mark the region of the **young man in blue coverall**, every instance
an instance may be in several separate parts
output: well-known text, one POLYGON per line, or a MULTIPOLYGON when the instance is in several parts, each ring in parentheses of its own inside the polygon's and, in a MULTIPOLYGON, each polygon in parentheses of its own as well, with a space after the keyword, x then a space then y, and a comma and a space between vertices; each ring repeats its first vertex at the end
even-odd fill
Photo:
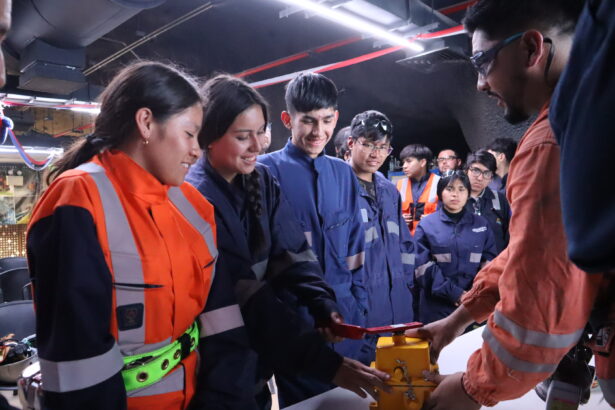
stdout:
MULTIPOLYGON (((287 109, 281 113, 282 122, 291 131, 291 137, 285 147, 278 151, 259 157, 259 161, 267 166, 279 182, 282 190, 294 210, 308 241, 321 265, 326 283, 334 290, 343 320, 348 323, 361 326, 365 325, 367 302, 364 273, 364 233, 359 211, 359 187, 351 168, 341 160, 325 155, 323 151, 332 136, 338 119, 337 102, 337 90, 333 82, 320 74, 307 73, 297 77, 288 84, 285 97, 287 109)), ((334 386, 323 384, 315 380, 288 374, 276 374, 281 408, 329 390, 334 386)), ((355 340, 346 340, 335 345, 334 349, 344 356, 359 359, 363 342, 355 340)), ((310 320, 309 315, 302 314, 305 320, 310 320)))
MULTIPOLYGON (((360 185, 360 196, 359 201, 361 217, 365 228, 365 259, 366 285, 368 300, 367 327, 374 327, 411 322, 414 317, 411 291, 413 284, 415 252, 411 235, 405 224, 401 210, 401 198, 394 184, 388 180, 378 171, 392 150, 391 144, 393 127, 388 118, 380 112, 371 110, 356 115, 352 121, 348 144, 350 152, 350 164, 360 185)), ((374 361, 378 335, 368 335, 362 353, 361 361, 374 361)))

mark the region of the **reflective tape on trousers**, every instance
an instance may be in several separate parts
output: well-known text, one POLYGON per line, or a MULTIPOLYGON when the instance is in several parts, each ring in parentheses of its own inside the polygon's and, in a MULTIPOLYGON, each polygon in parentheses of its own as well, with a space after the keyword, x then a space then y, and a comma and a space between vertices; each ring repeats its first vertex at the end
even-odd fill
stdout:
POLYGON ((529 373, 552 373, 556 370, 558 363, 553 364, 547 363, 534 363, 517 358, 504 347, 499 342, 491 332, 488 326, 486 326, 483 332, 482 336, 485 342, 500 361, 509 368, 518 371, 529 373))
POLYGON ((43 377, 44 389, 48 391, 61 393, 84 389, 98 384, 110 378, 119 372, 124 365, 121 353, 117 344, 114 344, 111 349, 100 355, 78 360, 55 362, 39 358, 42 377, 43 377))
POLYGON ((577 343, 583 332, 584 328, 579 329, 573 332, 565 334, 553 334, 527 329, 517 324, 507 317, 500 310, 495 310, 494 315, 494 321, 496 325, 509 333, 516 339, 523 344, 556 349, 563 348, 568 348, 577 343))

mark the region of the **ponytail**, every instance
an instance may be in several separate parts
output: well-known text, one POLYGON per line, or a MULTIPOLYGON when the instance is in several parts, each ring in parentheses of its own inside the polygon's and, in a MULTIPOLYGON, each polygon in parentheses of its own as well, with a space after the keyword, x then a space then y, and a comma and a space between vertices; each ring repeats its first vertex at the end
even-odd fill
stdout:
POLYGON ((80 138, 71 144, 71 145, 61 158, 55 163, 53 169, 47 174, 46 181, 49 184, 62 173, 67 170, 75 168, 84 163, 87 162, 105 148, 105 141, 101 138, 97 138, 93 133, 84 138, 80 138))

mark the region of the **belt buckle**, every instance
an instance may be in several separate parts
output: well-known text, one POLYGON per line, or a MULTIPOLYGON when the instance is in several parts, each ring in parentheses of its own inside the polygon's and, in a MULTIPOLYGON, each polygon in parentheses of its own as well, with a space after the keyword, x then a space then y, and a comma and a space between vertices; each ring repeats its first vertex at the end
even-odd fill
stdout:
POLYGON ((140 358, 133 361, 129 363, 125 364, 122 370, 127 370, 146 365, 148 363, 152 361, 157 357, 154 356, 147 356, 140 358))
POLYGON ((181 353, 181 360, 182 360, 189 356, 190 352, 191 352, 192 342, 191 343, 192 338, 191 338, 189 333, 185 333, 176 340, 180 343, 181 353))

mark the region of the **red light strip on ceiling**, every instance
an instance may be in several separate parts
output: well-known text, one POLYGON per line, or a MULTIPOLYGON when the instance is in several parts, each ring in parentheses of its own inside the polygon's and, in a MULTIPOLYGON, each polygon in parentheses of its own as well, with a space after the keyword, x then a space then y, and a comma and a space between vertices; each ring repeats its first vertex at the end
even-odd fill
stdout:
MULTIPOLYGON (((347 60, 295 72, 275 77, 260 81, 249 83, 253 88, 261 88, 289 81, 298 75, 307 72, 322 73, 346 67, 357 64, 387 55, 400 50, 402 46, 396 46, 384 49, 352 58, 347 60)), ((420 34, 408 40, 409 42, 419 39, 431 39, 460 34, 466 31, 462 25, 431 33, 426 33, 420 34)))
MULTIPOLYGON (((234 75, 237 77, 245 77, 256 73, 261 72, 296 61, 309 57, 312 53, 321 53, 350 44, 360 41, 363 37, 357 36, 346 39, 331 43, 301 52, 252 68, 243 71, 234 75)), ((448 15, 467 9, 479 0, 469 0, 447 7, 438 10, 441 14, 448 15)), ((425 39, 430 37, 421 37, 425 39)))

